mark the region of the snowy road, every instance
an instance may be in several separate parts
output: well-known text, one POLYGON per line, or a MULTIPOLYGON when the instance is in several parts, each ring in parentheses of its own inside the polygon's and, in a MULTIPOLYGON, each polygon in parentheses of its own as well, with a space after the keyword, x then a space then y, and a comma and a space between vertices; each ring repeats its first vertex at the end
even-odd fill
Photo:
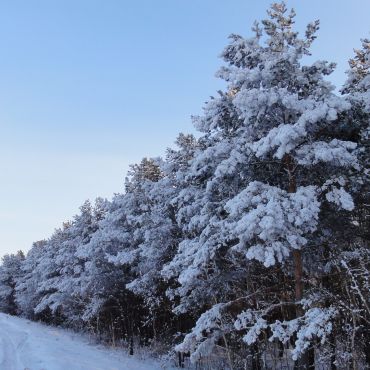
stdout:
POLYGON ((3 370, 160 370, 161 368, 157 363, 150 361, 141 361, 123 354, 118 351, 106 349, 99 346, 89 345, 86 340, 75 334, 59 329, 38 324, 19 318, 13 317, 0 313, 0 369, 3 370))

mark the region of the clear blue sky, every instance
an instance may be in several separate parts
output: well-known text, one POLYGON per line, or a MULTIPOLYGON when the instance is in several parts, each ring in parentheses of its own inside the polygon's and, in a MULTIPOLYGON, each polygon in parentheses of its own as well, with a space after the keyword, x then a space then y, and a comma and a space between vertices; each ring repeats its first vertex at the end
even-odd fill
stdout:
MULTIPOLYGON (((48 237, 61 222, 72 218, 84 200, 98 196, 111 197, 113 193, 122 191, 124 177, 130 163, 139 161, 142 157, 162 155, 166 147, 171 146, 178 132, 188 132, 192 130, 190 115, 200 112, 203 102, 223 85, 213 75, 222 62, 217 57, 226 44, 228 35, 233 32, 249 35, 253 20, 265 18, 265 10, 272 1, 258 0, 131 0, 5 0, 0 2, 0 255, 20 249, 27 250, 34 241, 48 237)), ((333 83, 343 83, 348 58, 352 56, 352 49, 360 45, 360 38, 370 36, 370 0, 294 0, 286 2, 297 10, 297 27, 302 30, 306 23, 317 18, 321 19, 321 29, 313 50, 313 59, 328 59, 338 63, 338 69, 332 77, 333 83)))

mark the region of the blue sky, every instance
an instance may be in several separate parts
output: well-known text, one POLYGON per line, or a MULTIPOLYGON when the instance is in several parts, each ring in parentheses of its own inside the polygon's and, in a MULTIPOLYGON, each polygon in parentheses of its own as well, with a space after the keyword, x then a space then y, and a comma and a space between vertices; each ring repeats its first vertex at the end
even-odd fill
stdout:
MULTIPOLYGON (((218 57, 230 33, 239 33, 248 36, 253 20, 265 18, 265 10, 272 1, 258 0, 135 0, 7 0, 0 3, 0 254, 29 249, 33 241, 48 237, 63 221, 71 219, 85 199, 98 196, 109 197, 123 190, 123 180, 129 164, 139 161, 143 156, 159 156, 173 142, 178 132, 192 132, 190 115, 200 113, 203 102, 223 85, 213 76, 222 61, 218 57)), ((370 2, 366 0, 293 0, 286 3, 297 10, 297 29, 303 29, 307 22, 318 18, 322 21, 319 36, 314 45, 312 59, 327 59, 338 63, 338 68, 331 78, 335 84, 343 83, 348 58, 352 56, 352 49, 360 45, 360 38, 370 37, 370 2)))

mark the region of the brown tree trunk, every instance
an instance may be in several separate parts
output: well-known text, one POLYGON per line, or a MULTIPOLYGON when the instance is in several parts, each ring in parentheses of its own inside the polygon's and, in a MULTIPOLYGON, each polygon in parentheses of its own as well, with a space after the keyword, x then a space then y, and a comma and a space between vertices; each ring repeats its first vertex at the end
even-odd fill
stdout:
MULTIPOLYGON (((295 289, 295 301, 297 302, 302 300, 303 296, 303 269, 302 254, 301 250, 295 249, 292 254, 293 254, 294 269, 295 289)), ((293 158, 288 154, 283 157, 285 166, 288 176, 288 193, 295 193, 297 189, 295 174, 295 164, 293 158)), ((310 348, 296 361, 295 365, 295 369, 315 369, 314 349, 310 348)), ((304 312, 301 305, 296 304, 296 317, 302 316, 304 312)))
MULTIPOLYGON (((303 271, 302 258, 302 254, 301 250, 295 249, 293 252, 294 271, 295 283, 295 302, 300 301, 303 297, 303 271)), ((285 155, 284 158, 285 168, 288 174, 288 193, 295 193, 297 189, 295 176, 294 171, 295 170, 294 165, 294 161, 290 155, 285 155)), ((297 316, 300 316, 302 313, 301 307, 297 304, 297 316)))
MULTIPOLYGON (((302 254, 301 250, 293 250, 294 271, 295 283, 295 302, 300 301, 303 297, 303 280, 302 282, 303 276, 302 255, 302 254)), ((297 304, 297 314, 301 315, 302 313, 301 306, 297 304)))

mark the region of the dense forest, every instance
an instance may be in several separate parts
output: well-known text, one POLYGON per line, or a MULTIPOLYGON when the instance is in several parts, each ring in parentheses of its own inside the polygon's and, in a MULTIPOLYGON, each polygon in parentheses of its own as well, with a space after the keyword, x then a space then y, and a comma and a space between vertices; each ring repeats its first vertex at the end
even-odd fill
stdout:
POLYGON ((295 11, 287 9, 284 3, 274 3, 268 11, 268 18, 254 24, 249 39, 232 33, 222 56, 224 63, 216 75, 227 83, 224 91, 219 91, 205 104, 202 115, 192 118, 198 135, 179 134, 174 147, 167 150, 165 158, 146 158, 131 167, 125 182, 125 189, 111 200, 97 199, 95 203, 85 202, 76 216, 54 232, 49 239, 35 242, 26 256, 21 252, 4 256, 0 268, 0 311, 92 333, 100 340, 127 347, 131 354, 142 347, 178 366, 202 369, 364 369, 370 367, 370 199, 369 146, 370 122, 370 40, 365 39, 350 61, 345 84, 337 89, 327 78, 334 70, 335 64, 320 60, 310 64, 305 64, 319 27, 319 21, 309 23, 303 36, 294 31, 295 11))

